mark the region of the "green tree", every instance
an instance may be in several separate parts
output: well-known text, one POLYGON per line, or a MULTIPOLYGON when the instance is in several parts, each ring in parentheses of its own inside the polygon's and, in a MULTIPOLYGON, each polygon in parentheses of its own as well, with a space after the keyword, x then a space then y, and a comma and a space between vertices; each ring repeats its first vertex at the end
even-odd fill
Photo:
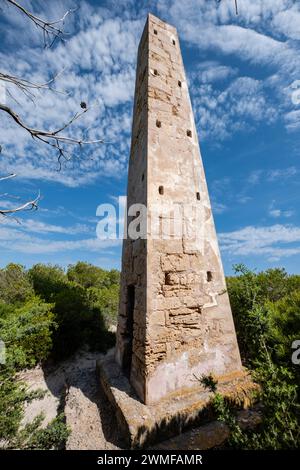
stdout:
POLYGON ((102 315, 108 328, 111 325, 116 325, 117 321, 118 310, 119 304, 119 284, 113 284, 109 287, 100 289, 93 287, 89 288, 87 293, 89 298, 90 303, 96 308, 98 308, 102 315))
POLYGON ((254 273, 241 264, 235 267, 238 276, 228 278, 227 283, 239 342, 244 363, 251 369, 254 379, 261 384, 261 400, 263 407, 262 423, 255 432, 243 433, 237 429, 237 425, 227 404, 217 396, 216 408, 221 416, 226 421, 233 431, 233 439, 229 443, 235 447, 254 449, 283 449, 296 448, 300 446, 299 381, 299 372, 291 362, 291 342, 300 334, 300 303, 299 276, 290 276, 282 269, 271 269, 259 274, 254 273))
POLYGON ((64 289, 68 283, 68 279, 64 272, 62 268, 56 265, 55 266, 49 265, 39 264, 35 264, 28 272, 28 276, 32 283, 36 294, 41 296, 46 302, 51 302, 55 299, 56 295, 60 293, 64 289))
POLYGON ((46 427, 42 427, 44 419, 43 414, 39 414, 31 423, 28 423, 11 439, 7 448, 14 449, 37 450, 55 450, 64 449, 66 444, 67 439, 70 433, 70 429, 66 426, 64 413, 60 413, 57 417, 52 420, 46 427))
MULTIPOLYGON (((290 363, 292 351, 291 346, 294 340, 300 340, 300 290, 296 290, 274 303, 270 302, 267 303, 267 307, 270 313, 270 317, 272 332, 269 339, 272 347, 275 362, 282 365, 290 363)), ((298 379, 298 382, 300 386, 300 368, 296 365, 291 365, 298 379)))
POLYGON ((51 337, 55 327, 54 316, 52 310, 52 305, 44 303, 41 299, 33 297, 22 305, 18 301, 15 305, 0 303, 0 338, 5 342, 6 350, 6 363, 0 365, 0 439, 8 440, 16 436, 23 414, 23 409, 24 403, 36 397, 38 393, 29 393, 24 385, 20 382, 16 380, 16 372, 25 367, 31 367, 44 360, 48 357, 52 346, 52 341, 51 337))
POLYGON ((10 263, 4 268, 0 270, 0 302, 10 303, 12 304, 16 302, 23 302, 25 301, 34 295, 33 287, 28 277, 24 267, 18 264, 10 263))
POLYGON ((77 283, 86 288, 92 287, 99 288, 105 288, 109 287, 114 284, 119 284, 119 272, 116 270, 107 271, 91 264, 83 262, 79 262, 74 265, 70 265, 68 269, 67 274, 69 280, 77 283))
POLYGON ((10 367, 18 369, 20 368, 33 366, 47 358, 52 346, 52 333, 56 326, 54 319, 54 315, 52 311, 53 305, 45 303, 38 298, 33 298, 21 306, 16 306, 13 310, 10 306, 0 305, 0 336, 6 346, 6 364, 10 367))

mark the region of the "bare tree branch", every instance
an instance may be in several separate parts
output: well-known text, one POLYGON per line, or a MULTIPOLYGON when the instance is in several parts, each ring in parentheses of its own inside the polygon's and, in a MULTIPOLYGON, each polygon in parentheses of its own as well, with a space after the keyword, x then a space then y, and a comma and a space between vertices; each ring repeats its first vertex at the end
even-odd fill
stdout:
POLYGON ((1 177, 0 176, 0 181, 6 180, 9 179, 16 177, 16 174, 14 173, 9 175, 1 177))
MULTIPOLYGON (((65 146, 72 145, 81 145, 104 143, 103 139, 95 140, 86 140, 68 136, 62 133, 84 114, 89 110, 85 102, 81 102, 82 112, 76 112, 72 118, 65 124, 61 127, 52 131, 34 128, 26 124, 13 109, 5 104, 0 103, 0 111, 4 112, 10 116, 16 124, 29 133, 34 140, 38 140, 54 148, 58 153, 58 158, 59 168, 61 168, 61 159, 71 160, 71 156, 65 146)), ((62 17, 54 21, 48 21, 43 19, 29 11, 16 0, 5 0, 12 6, 16 8, 32 22, 37 28, 43 32, 45 47, 51 47, 57 39, 64 40, 65 33, 63 29, 64 23, 68 15, 76 10, 68 9, 62 17)), ((66 94, 67 93, 52 87, 56 79, 63 71, 61 71, 45 83, 38 83, 7 73, 0 72, 0 82, 6 82, 7 85, 12 85, 24 93, 26 97, 34 103, 35 91, 48 90, 58 93, 66 94)), ((19 205, 10 209, 0 209, 0 215, 6 216, 27 210, 36 210, 38 207, 38 202, 40 198, 40 193, 36 198, 19 205)), ((8 175, 0 177, 0 182, 13 178, 17 175, 13 173, 8 175)), ((18 102, 9 89, 6 91, 14 101, 18 102)), ((0 153, 3 150, 0 144, 0 153)))
POLYGON ((36 198, 21 205, 11 209, 0 209, 0 215, 5 216, 7 216, 11 214, 14 214, 21 211, 30 210, 37 210, 38 206, 38 202, 40 198, 40 192, 36 198))
POLYGON ((53 131, 43 130, 33 128, 25 124, 18 115, 9 107, 5 105, 0 103, 0 109, 10 115, 15 122, 21 127, 29 133, 33 139, 39 140, 54 148, 58 151, 58 158, 64 157, 64 153, 67 153, 65 149, 61 147, 60 143, 78 145, 80 146, 100 143, 104 143, 103 139, 93 140, 87 140, 79 139, 59 134, 71 125, 74 121, 78 119, 90 109, 86 107, 82 112, 76 114, 65 124, 60 128, 53 131))
POLYGON ((63 73, 64 69, 56 74, 48 81, 44 83, 35 83, 25 79, 13 75, 7 74, 0 72, 0 80, 14 85, 27 95, 29 93, 34 96, 31 90, 48 90, 63 94, 67 94, 65 91, 59 90, 51 86, 59 76, 63 73))
MULTIPOLYGON (((53 131, 33 128, 26 124, 13 109, 5 104, 0 103, 0 110, 8 114, 16 123, 30 134, 32 138, 41 141, 54 148, 58 153, 58 159, 59 165, 62 157, 69 161, 68 152, 62 145, 82 145, 104 143, 102 139, 90 141, 62 135, 62 132, 66 129, 76 120, 88 111, 86 103, 82 102, 81 107, 83 111, 74 115, 69 121, 60 128, 53 131)), ((0 80, 14 85, 22 91, 27 97, 33 101, 35 90, 43 90, 47 89, 53 91, 65 93, 52 88, 51 86, 56 79, 62 72, 61 71, 48 81, 44 83, 37 83, 9 74, 0 72, 0 80)), ((64 21, 70 12, 76 11, 70 10, 66 11, 62 18, 55 21, 46 21, 35 15, 29 11, 15 0, 5 0, 18 9, 46 33, 51 34, 57 37, 62 35, 63 31, 60 26, 64 21)), ((14 97, 10 94, 10 96, 16 101, 14 97)))
MULTIPOLYGON (((40 192, 36 198, 11 209, 1 209, 0 207, 0 215, 5 216, 11 215, 21 211, 28 210, 37 210, 38 206, 38 202, 40 198, 40 192)), ((8 175, 0 177, 0 181, 2 181, 7 180, 18 176, 14 173, 8 175)), ((0 196, 4 196, 7 194, 4 194, 0 196)))
POLYGON ((44 42, 44 47, 51 47, 58 38, 63 40, 63 36, 67 34, 64 31, 62 27, 68 15, 77 9, 70 9, 66 11, 62 17, 57 20, 53 21, 47 21, 41 18, 29 11, 19 3, 14 0, 5 0, 10 4, 17 8, 20 11, 31 21, 35 24, 35 26, 43 32, 44 42))

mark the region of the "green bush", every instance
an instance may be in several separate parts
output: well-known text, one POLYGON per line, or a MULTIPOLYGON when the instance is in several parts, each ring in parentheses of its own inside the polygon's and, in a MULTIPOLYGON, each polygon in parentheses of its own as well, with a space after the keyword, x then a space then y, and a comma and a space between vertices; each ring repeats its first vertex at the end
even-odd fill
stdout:
POLYGON ((53 305, 45 303, 36 296, 21 306, 17 305, 13 308, 4 304, 0 305, 0 337, 5 342, 6 348, 6 366, 18 369, 26 367, 31 367, 47 358, 52 348, 52 333, 56 326, 54 319, 54 315, 52 311, 53 305))
POLYGON ((119 304, 119 285, 114 283, 111 287, 107 288, 98 289, 94 287, 90 287, 87 293, 89 298, 89 302, 96 308, 98 308, 102 315, 108 328, 111 325, 116 325, 117 321, 117 317, 119 304))
POLYGON ((68 282, 64 289, 55 297, 55 311, 58 328, 54 336, 53 343, 53 354, 55 358, 60 359, 69 355, 74 352, 80 347, 84 345, 88 345, 93 349, 106 350, 108 346, 107 342, 110 335, 106 328, 101 309, 90 301, 88 291, 83 287, 73 282, 68 282))
POLYGON ((108 271, 84 262, 78 262, 77 264, 68 266, 67 276, 69 280, 75 282, 83 287, 87 288, 92 287, 100 289, 103 288, 108 288, 112 285, 115 284, 119 285, 119 272, 115 270, 108 271))
POLYGON ((65 417, 63 413, 61 413, 49 423, 46 427, 42 427, 44 418, 43 414, 39 414, 32 422, 25 425, 14 437, 10 442, 8 448, 12 449, 35 450, 55 450, 64 449, 69 435, 70 431, 65 422, 65 417))
POLYGON ((99 310, 105 321, 106 325, 116 324, 119 302, 119 291, 120 275, 119 271, 113 269, 109 271, 104 270, 100 268, 84 262, 79 262, 75 265, 70 265, 67 272, 68 279, 87 289, 88 296, 90 305, 99 310))
POLYGON ((114 335, 107 330, 108 326, 115 321, 118 306, 119 274, 116 270, 106 271, 85 263, 76 263, 78 265, 70 266, 66 274, 59 266, 37 264, 27 271, 20 265, 11 264, 0 270, 0 337, 6 344, 6 365, 0 365, 0 439, 8 440, 8 447, 32 449, 59 448, 64 446, 68 433, 62 416, 58 417, 43 430, 41 416, 21 429, 20 425, 23 415, 24 403, 39 396, 39 392, 29 393, 24 384, 18 381, 16 373, 26 367, 32 367, 49 359, 61 360, 86 345, 93 349, 105 351, 114 344, 114 335))
POLYGON ((24 267, 18 264, 11 263, 7 265, 4 269, 0 269, 0 301, 9 304, 13 304, 17 302, 21 303, 27 300, 34 295, 33 287, 28 277, 24 267))
POLYGON ((115 323, 118 307, 119 285, 119 273, 115 270, 107 271, 84 262, 79 262, 75 265, 70 265, 66 273, 58 266, 37 264, 28 271, 28 275, 33 284, 35 293, 40 296, 47 302, 52 302, 57 326, 53 339, 52 357, 57 361, 67 357, 81 347, 86 345, 93 349, 104 351, 109 347, 113 345, 114 337, 107 329, 110 324, 115 323))
POLYGON ((0 303, 0 338, 5 342, 6 350, 6 363, 0 366, 0 439, 9 440, 16 436, 23 414, 23 409, 24 403, 36 397, 38 393, 29 393, 25 386, 16 379, 16 372, 25 367, 31 367, 44 360, 48 357, 52 347, 52 342, 51 335, 56 325, 54 321, 54 317, 51 304, 47 304, 38 298, 33 297, 21 306, 19 300, 15 305, 0 303))
POLYGON ((267 305, 270 313, 270 318, 272 329, 273 349, 277 361, 285 363, 290 360, 291 350, 291 345, 294 340, 300 339, 300 290, 292 292, 274 303, 269 302, 267 305))
POLYGON ((300 339, 300 276, 289 276, 283 269, 272 269, 257 274, 248 270, 245 266, 239 265, 235 267, 238 276, 228 278, 227 282, 237 334, 243 361, 251 370, 254 378, 261 386, 261 400, 263 407, 262 423, 255 432, 243 432, 237 429, 237 425, 232 412, 226 403, 220 401, 220 397, 217 397, 217 410, 220 418, 228 423, 232 433, 229 444, 236 448, 255 449, 288 449, 300 447, 299 368, 291 363, 291 346, 293 339, 300 339))
POLYGON ((10 369, 5 369, 1 365, 0 374, 0 439, 6 441, 8 440, 17 433, 23 414, 23 406, 27 396, 26 389, 24 386, 16 381, 13 371, 10 369))
POLYGON ((41 297, 47 302, 53 302, 58 294, 63 290, 68 283, 68 279, 64 272, 62 268, 56 265, 55 266, 49 265, 39 264, 35 264, 28 272, 28 277, 32 282, 35 293, 41 297))
MULTIPOLYGON (((38 396, 39 392, 29 393, 25 386, 16 380, 16 372, 25 367, 31 367, 50 358, 60 360, 68 356, 84 345, 104 352, 113 344, 114 336, 107 328, 116 323, 119 298, 119 272, 115 270, 108 271, 84 262, 69 266, 66 272, 58 266, 38 264, 27 271, 21 265, 11 264, 0 270, 0 338, 5 341, 7 349, 7 363, 0 366, 0 439, 7 439, 9 448, 44 449, 63 448, 69 432, 62 414, 46 427, 42 427, 43 417, 40 416, 20 430, 24 403, 38 396)), ((261 398, 263 413, 261 425, 254 431, 242 431, 237 422, 235 413, 219 393, 212 376, 202 377, 201 382, 215 394, 214 407, 217 416, 229 425, 232 434, 227 444, 233 448, 254 449, 287 449, 299 447, 300 412, 299 405, 300 367, 291 363, 291 345, 294 339, 300 339, 300 276, 288 275, 284 269, 271 269, 258 273, 250 271, 243 265, 236 265, 236 275, 226 279, 243 363, 250 369, 255 380, 261 384, 261 398)))

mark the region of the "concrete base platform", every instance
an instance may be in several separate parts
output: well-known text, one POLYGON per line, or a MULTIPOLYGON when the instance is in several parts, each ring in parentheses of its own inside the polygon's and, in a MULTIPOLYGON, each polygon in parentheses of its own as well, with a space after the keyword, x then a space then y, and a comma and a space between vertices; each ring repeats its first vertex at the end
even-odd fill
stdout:
MULTIPOLYGON (((214 393, 205 390, 195 378, 195 389, 172 395, 152 405, 144 405, 138 398, 126 377, 114 359, 114 350, 110 350, 104 358, 97 362, 97 373, 105 393, 114 407, 119 425, 129 448, 142 448, 178 435, 184 430, 210 422, 213 417, 210 403, 214 393)), ((259 389, 258 385, 253 383, 247 371, 229 375, 218 378, 218 392, 225 396, 239 408, 247 408, 252 404, 255 393, 259 389)), ((210 448, 220 443, 220 428, 216 434, 216 443, 214 444, 213 432, 210 438, 210 448)))
MULTIPOLYGON (((222 446, 226 440, 230 435, 230 429, 225 423, 218 421, 212 421, 209 423, 189 430, 174 437, 155 444, 149 449, 158 450, 206 450, 222 446)), ((254 406, 254 408, 242 410, 237 412, 237 421, 242 430, 253 430, 261 423, 262 415, 259 407, 254 406)))

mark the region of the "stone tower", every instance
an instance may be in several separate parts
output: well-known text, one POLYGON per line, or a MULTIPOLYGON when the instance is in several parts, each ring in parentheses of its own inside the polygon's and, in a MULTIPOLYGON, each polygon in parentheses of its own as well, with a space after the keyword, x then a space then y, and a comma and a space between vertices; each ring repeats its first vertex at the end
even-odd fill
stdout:
POLYGON ((194 376, 212 373, 221 380, 242 371, 241 362, 210 204, 184 68, 176 29, 149 14, 140 43, 138 53, 130 161, 129 166, 127 203, 129 212, 128 225, 134 215, 134 204, 144 204, 147 208, 145 234, 135 240, 129 237, 123 241, 121 293, 117 334, 116 359, 142 402, 146 404, 154 403, 166 397, 189 392, 200 385, 194 376), (184 228, 179 236, 175 229, 178 212, 184 228))

